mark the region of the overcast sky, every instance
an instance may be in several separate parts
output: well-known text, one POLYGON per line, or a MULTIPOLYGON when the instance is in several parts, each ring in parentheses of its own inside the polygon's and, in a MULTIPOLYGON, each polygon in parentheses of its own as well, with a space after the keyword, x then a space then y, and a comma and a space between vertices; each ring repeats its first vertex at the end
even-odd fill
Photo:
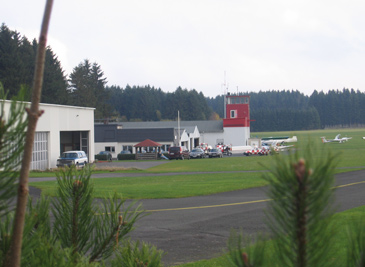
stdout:
MULTIPOLYGON (((66 74, 70 74, 75 67, 86 59, 99 64, 104 73, 109 85, 118 85, 123 88, 127 85, 151 85, 171 93, 179 86, 188 89, 195 89, 207 96, 213 97, 225 93, 226 88, 231 92, 242 92, 276 90, 298 90, 309 96, 314 90, 323 90, 351 88, 365 92, 365 0, 307 0, 303 1, 287 0, 179 0, 134 0, 130 1, 104 0, 54 0, 48 43, 58 57, 66 74)), ((5 23, 11 30, 15 30, 29 39, 38 38, 45 4, 44 0, 14 0, 2 2, 0 12, 1 23, 5 23)))

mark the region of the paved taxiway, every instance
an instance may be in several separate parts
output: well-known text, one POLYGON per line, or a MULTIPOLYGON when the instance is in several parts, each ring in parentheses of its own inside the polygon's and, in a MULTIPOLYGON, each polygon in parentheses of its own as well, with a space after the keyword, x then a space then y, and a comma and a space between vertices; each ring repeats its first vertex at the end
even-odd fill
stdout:
MULTIPOLYGON (((219 256, 227 247, 227 241, 231 229, 237 229, 248 235, 266 231, 264 210, 268 200, 266 196, 264 187, 228 192, 207 196, 193 197, 178 199, 162 199, 152 200, 148 199, 139 201, 150 214, 142 218, 136 225, 136 229, 131 233, 131 237, 153 244, 167 253, 163 258, 164 266, 170 266, 219 256)), ((365 170, 335 175, 336 180, 335 203, 337 212, 356 207, 365 205, 365 170)), ((40 191, 32 188, 31 195, 38 195, 40 191)), ((121 176, 115 172, 108 175, 121 176)))

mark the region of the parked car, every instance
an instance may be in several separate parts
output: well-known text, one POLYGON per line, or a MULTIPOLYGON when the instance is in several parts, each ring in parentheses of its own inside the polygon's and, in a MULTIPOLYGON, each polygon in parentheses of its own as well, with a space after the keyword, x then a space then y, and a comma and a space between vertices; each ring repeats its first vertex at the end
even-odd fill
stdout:
POLYGON ((212 146, 211 146, 206 143, 201 143, 200 146, 199 146, 195 148, 199 148, 203 149, 203 150, 207 156, 210 149, 212 149, 212 146))
POLYGON ((169 148, 169 152, 168 156, 170 160, 173 159, 179 159, 183 160, 186 159, 190 159, 190 156, 189 151, 186 147, 182 146, 177 146, 175 147, 171 147, 169 148))
POLYGON ((209 158, 217 157, 222 158, 223 156, 223 155, 222 151, 218 148, 215 148, 211 149, 208 153, 209 158))
POLYGON ((190 153, 190 157, 193 158, 205 158, 205 151, 203 149, 199 148, 194 148, 190 153))
POLYGON ((112 161, 112 154, 108 151, 100 151, 98 155, 100 155, 99 159, 101 160, 105 160, 112 161))
POLYGON ((88 159, 86 153, 83 151, 66 151, 68 152, 63 152, 59 159, 57 161, 57 167, 63 167, 67 166, 69 167, 73 165, 74 165, 77 167, 85 166, 88 162, 88 159))

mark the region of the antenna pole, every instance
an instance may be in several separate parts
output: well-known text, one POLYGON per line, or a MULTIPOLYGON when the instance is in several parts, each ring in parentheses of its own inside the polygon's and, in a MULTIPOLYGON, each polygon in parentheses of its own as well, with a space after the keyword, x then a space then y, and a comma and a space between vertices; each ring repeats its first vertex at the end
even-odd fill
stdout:
POLYGON ((180 138, 181 140, 180 133, 180 123, 179 110, 178 111, 178 146, 181 146, 181 141, 180 138))

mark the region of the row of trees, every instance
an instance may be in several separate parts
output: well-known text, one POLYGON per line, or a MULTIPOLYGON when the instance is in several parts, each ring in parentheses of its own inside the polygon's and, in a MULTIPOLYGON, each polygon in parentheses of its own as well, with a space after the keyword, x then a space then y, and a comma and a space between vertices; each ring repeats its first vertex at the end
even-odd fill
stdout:
MULTIPOLYGON (((351 89, 351 90, 345 88, 342 90, 331 90, 327 93, 314 91, 311 96, 307 96, 297 91, 284 91, 248 92, 242 93, 250 95, 250 108, 251 128, 252 131, 276 131, 299 130, 306 130, 323 128, 328 127, 355 127, 365 125, 365 117, 361 115, 365 113, 365 93, 351 89)), ((224 112, 224 99, 222 95, 214 98, 207 98, 208 105, 217 113, 222 117, 224 112)))
MULTIPOLYGON (((10 98, 17 95, 21 86, 25 86, 27 89, 27 94, 26 99, 30 101, 31 90, 34 74, 34 70, 36 55, 38 44, 36 40, 29 42, 27 38, 19 36, 21 35, 15 31, 10 31, 8 27, 2 24, 0 31, 0 80, 8 94, 8 98, 10 98)), ((59 62, 52 50, 49 47, 46 51, 45 68, 42 96, 42 101, 46 103, 51 103, 66 104, 67 87, 66 78, 59 62)))
MULTIPOLYGON (((127 86, 123 89, 119 86, 107 86, 107 80, 101 66, 86 59, 73 69, 72 73, 67 78, 58 59, 50 47, 47 47, 46 54, 44 80, 41 99, 43 103, 61 104, 91 107, 95 107, 95 118, 104 120, 111 119, 130 121, 145 121, 176 120, 178 111, 182 120, 216 120, 224 117, 224 96, 220 95, 213 98, 205 97, 203 93, 178 87, 174 92, 168 93, 149 85, 145 86, 127 86)), ((311 97, 297 91, 289 91, 243 92, 239 94, 250 94, 251 131, 260 131, 301 130, 317 129, 327 127, 353 127, 365 124, 365 119, 363 115, 365 111, 365 94, 357 90, 342 89, 342 91, 332 90, 327 93, 314 91, 311 97)), ((34 75, 35 55, 38 44, 36 40, 30 41, 15 31, 12 31, 3 23, 0 29, 0 80, 8 94, 9 99, 18 93, 22 85, 26 88, 26 100, 30 100, 32 80, 34 75)))
MULTIPOLYGON (((75 67, 69 77, 66 76, 59 60, 50 47, 46 48, 44 76, 41 99, 41 103, 61 104, 92 107, 96 107, 95 117, 101 117, 110 116, 110 110, 107 106, 108 95, 105 88, 106 80, 100 66, 96 63, 92 63, 86 60, 75 67)), ((31 42, 25 37, 22 37, 18 32, 12 31, 3 23, 0 29, 0 79, 6 92, 8 92, 8 99, 16 95, 22 86, 26 88, 26 96, 25 100, 30 101, 34 73, 35 59, 38 43, 35 39, 31 42)))
POLYGON ((342 91, 336 90, 332 90, 327 93, 320 92, 314 91, 312 95, 310 96, 308 105, 313 107, 317 110, 321 120, 321 127, 355 127, 361 125, 365 125, 365 117, 362 115, 365 114, 365 93, 351 89, 343 89, 342 91))
POLYGON ((121 88, 118 86, 107 87, 107 90, 110 95, 109 104, 113 107, 116 114, 121 115, 121 120, 138 121, 149 121, 172 120, 176 120, 179 111, 181 120, 206 120, 210 118, 212 112, 207 103, 203 94, 199 93, 195 90, 189 90, 178 87, 173 93, 165 93, 159 87, 158 89, 150 86, 132 86, 127 85, 125 89, 121 88))

